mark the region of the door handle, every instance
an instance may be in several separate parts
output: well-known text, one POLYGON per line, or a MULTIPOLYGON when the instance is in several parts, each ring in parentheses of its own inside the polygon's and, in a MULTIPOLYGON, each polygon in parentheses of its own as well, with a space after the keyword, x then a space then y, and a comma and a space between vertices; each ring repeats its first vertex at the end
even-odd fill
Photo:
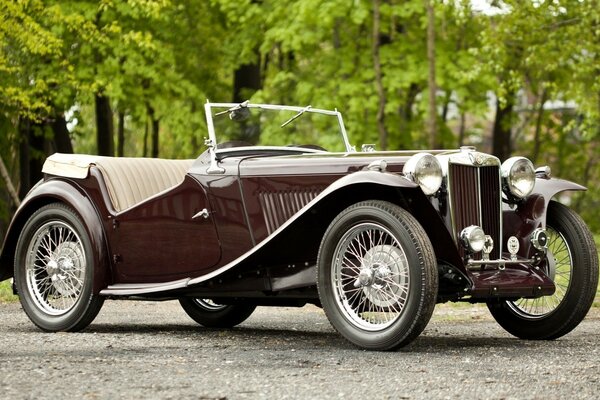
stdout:
POLYGON ((194 220, 201 217, 205 219, 208 219, 209 215, 209 211, 205 208, 204 209, 194 215, 192 218, 194 220))

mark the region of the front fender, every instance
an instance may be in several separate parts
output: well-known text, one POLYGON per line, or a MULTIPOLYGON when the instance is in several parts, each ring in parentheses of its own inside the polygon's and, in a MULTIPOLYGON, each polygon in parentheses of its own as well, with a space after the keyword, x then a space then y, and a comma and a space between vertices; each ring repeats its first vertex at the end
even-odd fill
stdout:
POLYGON ((427 233, 439 258, 454 264, 462 265, 461 261, 450 233, 436 210, 417 184, 398 174, 375 171, 359 171, 345 176, 334 182, 279 228, 249 251, 231 262, 208 274, 191 279, 187 285, 199 284, 230 271, 236 273, 241 270, 250 269, 257 265, 284 265, 290 269, 290 274, 296 273, 299 278, 310 277, 309 281, 297 282, 289 282, 290 287, 307 286, 314 284, 315 275, 297 272, 301 269, 314 268, 320 243, 325 231, 333 219, 343 210, 350 205, 360 201, 377 199, 391 202, 408 210, 421 224, 427 233))
POLYGON ((522 202, 515 208, 505 205, 503 214, 504 218, 503 225, 504 226, 503 239, 505 243, 511 236, 515 236, 519 240, 521 247, 519 254, 524 257, 529 257, 536 251, 532 248, 530 237, 536 228, 546 228, 547 212, 549 204, 553 197, 562 192, 567 191, 583 191, 588 190, 583 186, 570 181, 552 178, 551 179, 537 178, 533 192, 526 200, 522 202))
POLYGON ((546 208, 553 197, 558 194, 565 191, 586 191, 587 188, 583 186, 573 182, 561 179, 554 178, 548 179, 541 178, 537 178, 533 192, 534 194, 538 194, 543 196, 545 203, 546 208))
POLYGON ((8 229, 0 255, 0 281, 12 277, 14 272, 14 254, 19 236, 26 222, 35 211, 48 204, 56 202, 65 203, 74 209, 82 220, 90 239, 93 250, 94 271, 94 293, 99 293, 100 290, 108 285, 110 263, 104 229, 97 211, 83 189, 70 180, 52 179, 35 186, 27 195, 16 212, 8 229))

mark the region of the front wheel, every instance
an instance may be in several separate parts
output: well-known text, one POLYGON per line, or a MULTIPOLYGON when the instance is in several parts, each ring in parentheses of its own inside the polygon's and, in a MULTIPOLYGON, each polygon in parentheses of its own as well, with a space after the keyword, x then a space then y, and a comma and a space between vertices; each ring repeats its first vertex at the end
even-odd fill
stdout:
POLYGON ((61 203, 55 203, 42 207, 32 215, 26 223, 18 240, 15 256, 15 280, 23 309, 34 324, 46 331, 78 331, 89 325, 98 313, 103 303, 103 298, 93 293, 93 280, 94 270, 92 245, 83 223, 73 209, 61 203))
POLYGON ((202 326, 214 328, 231 328, 245 321, 253 312, 257 307, 254 305, 239 304, 233 305, 224 305, 216 303, 209 299, 187 297, 183 297, 178 300, 185 312, 195 321, 202 326))
POLYGON ((341 212, 330 225, 322 240, 317 262, 317 281, 320 301, 331 324, 339 333, 351 342, 365 349, 378 350, 392 350, 410 343, 422 332, 431 317, 437 296, 438 280, 435 255, 431 244, 423 228, 407 211, 391 203, 373 200, 358 203, 341 212))
POLYGON ((488 307, 495 320, 507 331, 513 335, 523 339, 540 340, 549 340, 558 338, 570 332, 583 320, 592 305, 598 285, 598 257, 592 234, 583 221, 573 210, 552 200, 549 205, 547 219, 548 246, 549 274, 554 280, 556 290, 554 294, 534 299, 521 299, 513 301, 489 302, 488 307))

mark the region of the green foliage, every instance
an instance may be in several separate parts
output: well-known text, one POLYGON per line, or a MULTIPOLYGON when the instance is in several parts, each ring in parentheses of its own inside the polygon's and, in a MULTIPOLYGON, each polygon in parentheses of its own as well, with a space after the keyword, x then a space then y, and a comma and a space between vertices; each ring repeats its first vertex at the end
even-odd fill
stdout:
POLYGON ((6 280, 1 282, 0 283, 0 303, 13 302, 19 301, 18 300, 18 296, 13 295, 12 290, 11 284, 10 280, 6 280))
MULTIPOLYGON (((600 307, 600 281, 597 289, 595 298, 593 303, 593 307, 600 307)), ((598 252, 599 257, 600 259, 600 234, 596 234, 595 233, 594 238, 598 252)))
MULTIPOLYGON (((336 108, 342 111, 353 144, 378 143, 377 112, 380 99, 375 84, 373 2, 364 0, 103 0, 99 2, 29 0, 0 2, 0 153, 9 164, 16 183, 19 145, 18 124, 24 118, 44 124, 66 111, 70 119, 71 137, 77 152, 96 153, 95 96, 101 94, 109 98, 114 112, 124 114, 125 156, 142 156, 149 146, 150 110, 160 125, 160 157, 193 158, 201 151, 206 131, 203 108, 206 98, 219 103, 232 100, 235 71, 243 65, 258 64, 261 72, 261 90, 245 92, 254 101, 336 108)), ((600 168, 598 161, 600 130, 600 12, 595 2, 578 0, 532 1, 503 0, 488 14, 474 11, 469 0, 435 1, 436 69, 439 138, 445 147, 454 147, 461 143, 477 145, 482 151, 491 151, 491 101, 516 101, 510 120, 512 152, 535 158, 538 165, 549 164, 556 175, 590 186, 590 192, 564 199, 572 204, 595 230, 600 232, 600 220, 593 213, 600 204, 600 168)), ((380 2, 379 56, 385 97, 384 118, 390 148, 427 148, 429 141, 424 132, 427 103, 426 15, 423 0, 389 0, 380 2)), ((0 214, 8 214, 11 207, 2 205, 0 214)), ((336 140, 332 134, 323 140, 336 140)))

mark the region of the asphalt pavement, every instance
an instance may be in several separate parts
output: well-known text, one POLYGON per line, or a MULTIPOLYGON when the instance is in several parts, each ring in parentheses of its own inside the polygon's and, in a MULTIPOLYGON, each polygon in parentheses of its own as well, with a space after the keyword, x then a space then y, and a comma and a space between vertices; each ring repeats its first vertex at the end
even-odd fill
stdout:
POLYGON ((600 310, 594 309, 575 331, 556 341, 522 341, 509 336, 493 321, 484 307, 473 306, 457 307, 439 306, 425 332, 412 344, 396 352, 371 352, 358 349, 334 332, 321 310, 313 306, 298 308, 260 308, 243 324, 232 330, 211 330, 200 327, 185 315, 177 302, 159 302, 107 301, 99 316, 89 328, 79 333, 43 333, 31 324, 18 304, 0 304, 0 398, 14 399, 343 399, 597 399, 600 391, 600 310))

